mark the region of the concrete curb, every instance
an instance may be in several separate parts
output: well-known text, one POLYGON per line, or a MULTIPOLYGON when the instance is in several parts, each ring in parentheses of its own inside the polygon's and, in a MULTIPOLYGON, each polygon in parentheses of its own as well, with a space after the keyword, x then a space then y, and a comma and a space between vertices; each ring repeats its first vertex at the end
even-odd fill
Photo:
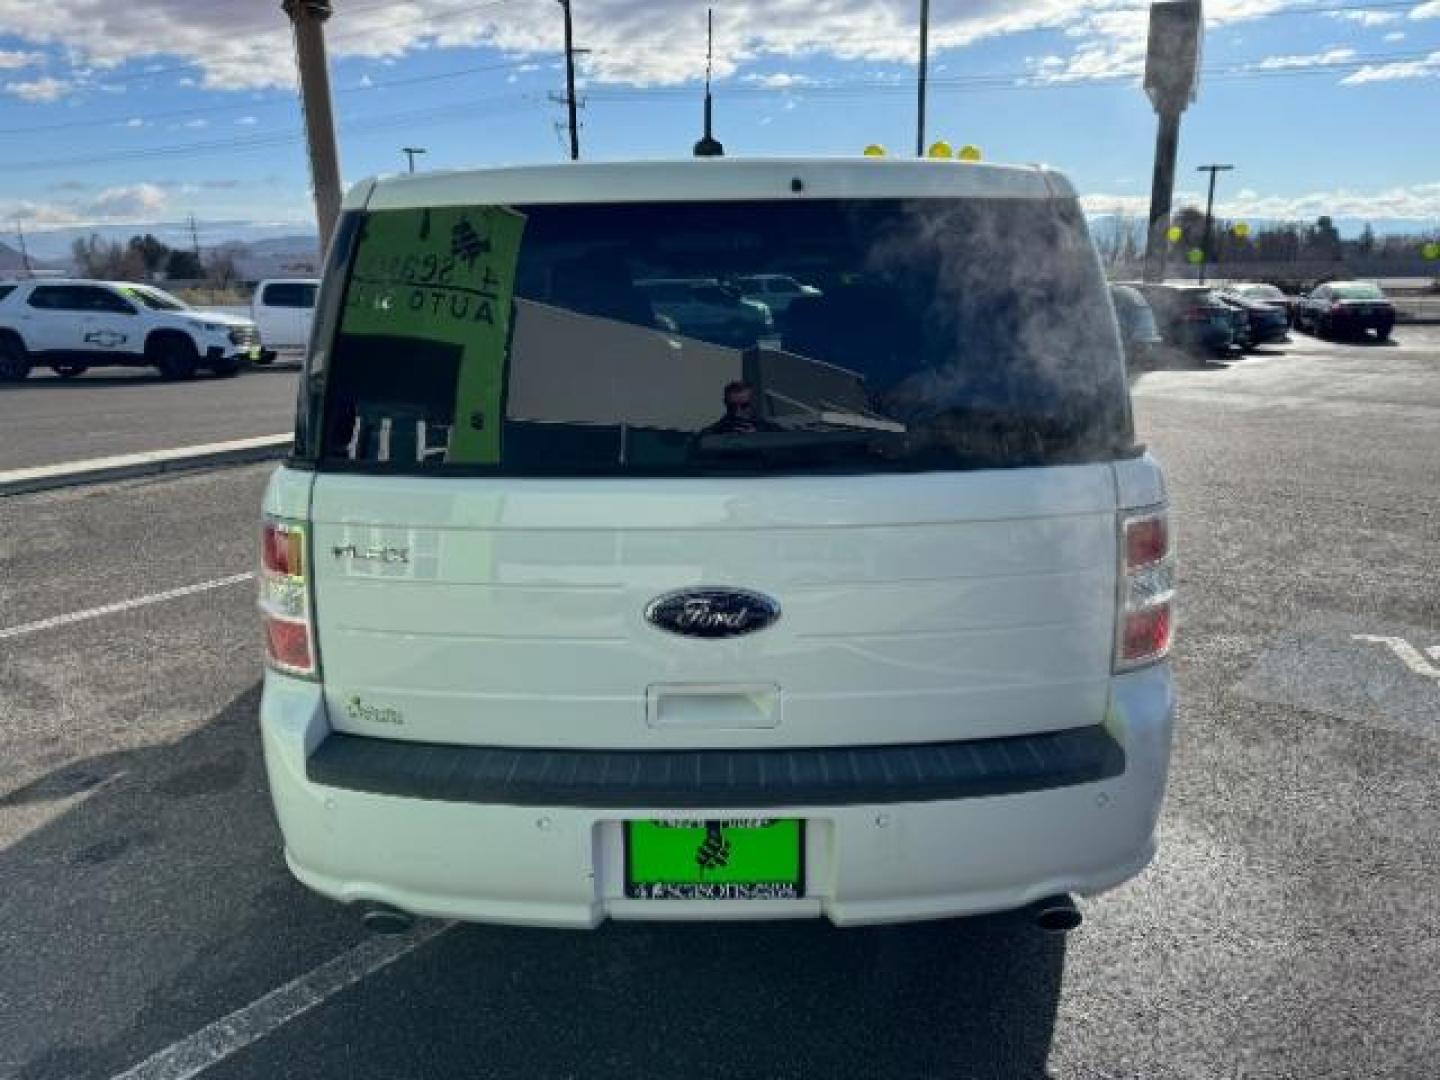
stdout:
POLYGON ((218 443, 86 460, 0 472, 0 497, 108 481, 196 469, 243 464, 282 458, 288 453, 293 441, 291 434, 278 434, 218 443))

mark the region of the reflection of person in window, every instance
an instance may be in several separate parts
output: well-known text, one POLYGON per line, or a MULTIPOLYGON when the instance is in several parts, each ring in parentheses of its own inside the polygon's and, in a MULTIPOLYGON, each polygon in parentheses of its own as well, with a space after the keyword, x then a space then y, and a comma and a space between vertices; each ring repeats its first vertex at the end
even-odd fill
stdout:
POLYGON ((751 385, 742 381, 735 381, 726 385, 723 392, 725 415, 702 430, 701 434, 718 435, 783 430, 776 425, 755 413, 755 392, 751 385))

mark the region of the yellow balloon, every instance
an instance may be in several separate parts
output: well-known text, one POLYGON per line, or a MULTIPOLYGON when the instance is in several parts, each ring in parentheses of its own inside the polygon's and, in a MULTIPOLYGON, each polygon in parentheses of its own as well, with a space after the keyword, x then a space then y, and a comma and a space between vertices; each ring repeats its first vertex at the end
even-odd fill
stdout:
POLYGON ((1172 226, 1167 229, 1165 236, 1170 243, 1177 243, 1183 238, 1183 230, 1178 226, 1172 226))
POLYGON ((873 143, 866 146, 863 152, 864 156, 871 157, 882 157, 886 156, 886 150, 882 145, 873 143))
POLYGON ((1248 223, 1242 221, 1236 223, 1233 227, 1233 231, 1236 236, 1243 239, 1249 235, 1250 229, 1248 223))
POLYGON ((958 151, 957 157, 962 161, 977 162, 981 160, 982 156, 980 148, 972 144, 967 144, 958 151))
POLYGON ((952 148, 950 144, 942 139, 934 143, 929 147, 928 156, 932 158, 940 158, 947 159, 952 157, 952 148))

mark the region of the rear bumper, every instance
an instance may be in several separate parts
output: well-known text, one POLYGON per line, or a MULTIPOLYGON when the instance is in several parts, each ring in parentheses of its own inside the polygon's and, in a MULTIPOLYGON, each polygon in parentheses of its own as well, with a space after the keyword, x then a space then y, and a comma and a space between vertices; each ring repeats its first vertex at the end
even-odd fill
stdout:
POLYGON ((260 718, 267 768, 291 870, 303 883, 337 900, 384 902, 419 915, 533 925, 592 927, 604 919, 753 919, 824 916, 841 925, 938 918, 1014 909, 1055 892, 1093 894, 1112 888, 1140 871, 1154 853, 1153 831, 1165 788, 1175 701, 1167 664, 1115 679, 1108 729, 1124 758, 1118 773, 1112 760, 1101 778, 1025 790, 894 802, 879 787, 857 793, 870 801, 817 802, 824 794, 777 796, 782 802, 721 805, 707 798, 707 817, 799 816, 806 819, 806 895, 801 899, 732 901, 638 900, 624 897, 622 823, 625 819, 695 816, 671 801, 625 807, 504 802, 383 794, 315 781, 327 773, 311 764, 330 736, 319 686, 268 673, 260 718))

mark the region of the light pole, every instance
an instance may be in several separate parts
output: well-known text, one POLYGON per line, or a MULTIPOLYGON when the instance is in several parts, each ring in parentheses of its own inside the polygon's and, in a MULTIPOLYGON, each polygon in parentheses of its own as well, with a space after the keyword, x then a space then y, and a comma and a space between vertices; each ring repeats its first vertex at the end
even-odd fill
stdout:
POLYGON ((1197 167, 1197 171, 1210 173, 1202 243, 1199 276, 1199 284, 1205 284, 1207 265, 1211 257, 1211 247, 1213 227, 1213 206, 1217 172, 1230 171, 1235 167, 1229 164, 1210 164, 1197 167))
POLYGON ((402 147, 402 152, 407 155, 408 163, 408 170, 412 175, 415 171, 415 157, 427 153, 426 149, 418 147, 402 147))

